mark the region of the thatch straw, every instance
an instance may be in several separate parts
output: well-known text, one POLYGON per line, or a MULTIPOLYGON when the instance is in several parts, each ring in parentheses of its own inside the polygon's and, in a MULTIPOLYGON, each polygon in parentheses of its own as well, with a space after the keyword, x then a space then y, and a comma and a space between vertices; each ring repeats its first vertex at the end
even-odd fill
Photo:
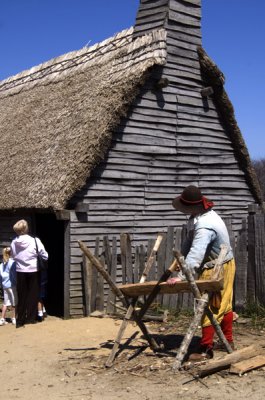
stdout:
POLYGON ((153 32, 133 41, 132 36, 133 30, 129 29, 97 45, 64 55, 0 83, 0 143, 2 155, 2 170, 0 176, 0 183, 2 190, 0 201, 0 209, 25 208, 42 208, 63 209, 74 193, 84 185, 92 170, 104 156, 109 146, 113 129, 119 122, 121 117, 127 113, 129 106, 133 101, 146 78, 149 68, 156 64, 165 64, 165 30, 153 32))

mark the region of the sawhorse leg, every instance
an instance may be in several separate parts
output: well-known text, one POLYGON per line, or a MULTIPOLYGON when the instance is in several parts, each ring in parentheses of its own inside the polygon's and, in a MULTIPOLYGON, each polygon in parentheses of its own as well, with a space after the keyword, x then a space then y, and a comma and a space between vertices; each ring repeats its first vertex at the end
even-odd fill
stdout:
POLYGON ((108 358, 105 364, 106 367, 111 367, 112 365, 120 345, 122 337, 123 337, 124 333, 129 321, 130 321, 132 316, 133 316, 134 320, 137 324, 141 330, 145 338, 148 342, 152 350, 156 350, 160 349, 154 338, 151 336, 142 320, 139 318, 135 310, 135 305, 137 300, 134 300, 132 305, 131 303, 128 308, 125 316, 120 327, 118 334, 114 342, 111 353, 108 358))
MULTIPOLYGON (((178 261, 174 260, 170 267, 164 272, 154 288, 147 298, 145 302, 138 313, 135 310, 135 306, 136 300, 130 305, 126 313, 126 315, 123 321, 116 339, 111 353, 105 365, 107 366, 111 366, 117 352, 122 336, 130 318, 132 316, 142 331, 143 333, 143 329, 146 330, 146 327, 142 321, 142 319, 147 310, 150 306, 156 297, 160 290, 160 283, 166 281, 171 274, 178 266, 178 261)), ((160 348, 154 339, 150 335, 147 331, 144 334, 152 350, 159 350, 160 348)))
MULTIPOLYGON (((152 350, 158 350, 159 347, 154 338, 150 334, 147 329, 145 325, 135 310, 135 307, 137 302, 137 298, 133 299, 127 310, 114 343, 111 353, 108 358, 105 364, 106 367, 111 367, 117 353, 123 336, 128 323, 132 316, 135 321, 141 330, 145 338, 148 342, 152 350)), ((150 270, 154 263, 156 254, 163 239, 163 235, 158 235, 158 236, 148 259, 144 270, 140 279, 140 283, 145 282, 147 276, 150 270)))
MULTIPOLYGON (((201 318, 204 312, 205 312, 214 328, 220 340, 224 345, 228 353, 232 353, 233 351, 230 345, 224 335, 219 325, 208 306, 209 302, 209 295, 206 291, 202 296, 199 290, 194 278, 190 270, 186 267, 185 263, 184 258, 182 258, 176 253, 175 255, 190 285, 194 298, 198 300, 198 305, 195 312, 195 316, 191 324, 187 333, 184 338, 180 347, 173 366, 173 370, 177 370, 180 368, 184 358, 186 354, 190 343, 199 324, 201 318)), ((221 251, 218 257, 216 264, 219 270, 227 251, 227 247, 221 244, 221 251)))

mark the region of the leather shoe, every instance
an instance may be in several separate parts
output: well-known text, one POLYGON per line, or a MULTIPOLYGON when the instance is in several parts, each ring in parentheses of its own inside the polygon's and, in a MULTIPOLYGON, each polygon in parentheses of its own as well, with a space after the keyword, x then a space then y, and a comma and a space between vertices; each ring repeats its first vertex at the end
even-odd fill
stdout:
POLYGON ((208 360, 213 358, 213 351, 211 347, 204 346, 200 346, 197 350, 197 352, 191 354, 189 357, 188 361, 196 362, 208 360))

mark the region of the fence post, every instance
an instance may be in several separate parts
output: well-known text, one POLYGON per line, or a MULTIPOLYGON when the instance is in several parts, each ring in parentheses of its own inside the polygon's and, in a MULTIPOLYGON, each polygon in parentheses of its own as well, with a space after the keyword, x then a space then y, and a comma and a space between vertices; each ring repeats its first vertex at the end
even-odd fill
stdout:
POLYGON ((265 219, 264 214, 258 214, 254 216, 255 225, 254 223, 255 229, 255 284, 256 282, 255 291, 255 295, 256 301, 260 304, 264 306, 265 304, 265 267, 264 269, 265 261, 265 219))
POLYGON ((246 304, 247 298, 247 281, 248 259, 248 248, 247 239, 248 241, 247 232, 247 223, 246 219, 242 221, 242 228, 238 236, 235 250, 236 270, 234 289, 235 293, 234 297, 235 309, 237 311, 242 311, 246 304))
POLYGON ((248 216, 248 255, 247 278, 247 296, 249 301, 251 302, 255 302, 256 298, 255 287, 256 289, 255 258, 255 215, 256 209, 255 205, 250 204, 248 208, 249 215, 248 216))

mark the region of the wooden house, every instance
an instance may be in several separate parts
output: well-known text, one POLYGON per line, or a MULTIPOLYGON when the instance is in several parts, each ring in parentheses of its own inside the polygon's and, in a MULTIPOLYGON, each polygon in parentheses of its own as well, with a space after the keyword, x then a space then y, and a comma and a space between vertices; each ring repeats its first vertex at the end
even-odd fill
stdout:
POLYGON ((49 299, 50 313, 66 317, 83 314, 81 270, 82 255, 77 243, 81 239, 93 249, 96 237, 104 235, 117 236, 122 232, 129 232, 134 242, 141 243, 172 226, 181 226, 186 218, 174 211, 170 202, 187 184, 198 184, 223 216, 231 216, 234 231, 240 228, 242 219, 247 213, 248 203, 262 203, 261 192, 243 139, 236 122, 232 106, 224 89, 224 75, 201 48, 201 0, 140 0, 135 26, 96 45, 66 54, 0 82, 0 138, 2 157, 0 180, 2 191, 0 199, 0 242, 3 247, 13 238, 12 226, 17 219, 26 218, 31 226, 31 231, 42 239, 50 255, 49 274, 49 299), (73 299, 73 292, 81 294, 73 299))

